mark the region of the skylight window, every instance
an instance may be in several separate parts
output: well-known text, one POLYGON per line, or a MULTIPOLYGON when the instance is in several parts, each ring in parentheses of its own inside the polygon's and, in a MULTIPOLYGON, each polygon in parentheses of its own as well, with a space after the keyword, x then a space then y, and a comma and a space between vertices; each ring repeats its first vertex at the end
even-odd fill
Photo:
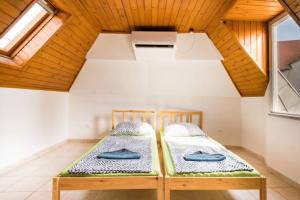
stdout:
POLYGON ((9 55, 17 46, 30 36, 31 33, 43 22, 52 14, 54 13, 48 8, 47 9, 47 5, 44 0, 42 4, 42 1, 36 1, 31 5, 30 5, 28 9, 27 9, 16 19, 14 23, 10 25, 6 31, 0 36, 0 49, 1 53, 5 55, 9 55))

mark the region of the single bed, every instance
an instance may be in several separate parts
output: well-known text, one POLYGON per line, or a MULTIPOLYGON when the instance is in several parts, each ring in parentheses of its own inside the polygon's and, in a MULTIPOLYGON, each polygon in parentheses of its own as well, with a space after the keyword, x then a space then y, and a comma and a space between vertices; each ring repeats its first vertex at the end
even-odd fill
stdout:
MULTIPOLYGON (((253 168, 253 171, 242 171, 220 172, 207 172, 179 173, 176 172, 174 160, 174 155, 170 150, 170 143, 165 140, 171 141, 170 138, 164 136, 164 129, 165 125, 182 122, 194 123, 194 118, 198 119, 196 124, 202 129, 203 119, 203 112, 167 111, 160 111, 160 124, 161 144, 163 153, 164 173, 164 192, 165 200, 170 200, 170 192, 173 190, 225 190, 236 189, 240 190, 251 189, 259 189, 260 200, 266 200, 266 178, 262 176, 259 172, 246 162, 233 153, 226 149, 230 155, 253 168)), ((224 147, 212 139, 207 136, 207 140, 212 143, 224 147)), ((194 141, 199 138, 193 137, 194 141)), ((176 138, 172 140, 176 140, 176 138)))
MULTIPOLYGON (((160 169, 160 165, 157 146, 156 136, 154 133, 154 137, 151 137, 151 143, 152 167, 150 172, 124 172, 118 173, 114 172, 100 173, 87 173, 89 174, 81 173, 70 173, 71 169, 93 152, 105 142, 108 140, 109 136, 104 138, 93 147, 64 169, 57 176, 53 178, 53 185, 52 200, 60 200, 60 191, 65 190, 114 190, 137 189, 153 189, 157 190, 157 199, 159 200, 163 199, 163 177, 160 169)), ((155 126, 156 116, 155 111, 149 110, 112 110, 112 129, 114 130, 116 126, 116 122, 120 119, 119 121, 123 122, 128 118, 132 121, 151 121, 155 131, 155 126)))

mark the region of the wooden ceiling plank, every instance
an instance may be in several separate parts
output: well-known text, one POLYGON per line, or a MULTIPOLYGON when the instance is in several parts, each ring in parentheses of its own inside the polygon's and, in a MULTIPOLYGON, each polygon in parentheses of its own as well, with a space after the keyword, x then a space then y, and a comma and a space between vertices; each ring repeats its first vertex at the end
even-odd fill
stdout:
POLYGON ((120 26, 114 18, 110 9, 110 8, 105 0, 97 0, 99 1, 98 5, 102 12, 102 13, 106 15, 106 19, 108 23, 109 21, 109 29, 113 31, 118 31, 122 28, 120 26))
POLYGON ((282 12, 283 10, 282 6, 280 4, 277 0, 267 1, 269 0, 237 0, 236 4, 235 4, 225 16, 224 19, 229 20, 243 20, 254 21, 252 20, 259 21, 266 21, 271 19, 282 12))
POLYGON ((170 16, 170 19, 168 23, 168 26, 175 26, 175 22, 179 12, 181 3, 182 3, 182 0, 174 0, 174 2, 170 16))
POLYGON ((137 5, 137 8, 140 21, 140 26, 146 26, 147 22, 145 16, 145 10, 144 1, 142 0, 138 0, 136 1, 137 5))
POLYGON ((181 32, 182 28, 181 26, 182 22, 184 19, 185 15, 190 15, 190 11, 189 13, 187 13, 189 5, 193 6, 195 6, 191 4, 193 3, 190 3, 190 0, 185 0, 187 1, 182 1, 181 6, 180 4, 180 9, 176 18, 175 25, 177 30, 181 32))
POLYGON ((130 4, 130 9, 133 17, 134 25, 135 27, 139 27, 141 25, 139 15, 138 9, 137 5, 136 0, 129 0, 130 4))
POLYGON ((204 30, 212 20, 216 17, 218 18, 218 14, 217 14, 222 8, 226 7, 226 0, 220 0, 219 3, 210 6, 209 11, 209 13, 211 14, 207 15, 207 20, 202 21, 204 22, 203 24, 204 30))
POLYGON ((151 0, 144 0, 145 12, 146 22, 146 26, 151 26, 152 20, 152 9, 151 0))
POLYGON ((20 0, 9 0, 8 3, 9 3, 19 11, 21 12, 27 7, 30 2, 31 1, 27 2, 20 0))
POLYGON ((203 31, 205 27, 201 26, 202 25, 204 20, 203 21, 204 16, 208 15, 210 13, 206 13, 207 9, 208 9, 210 4, 211 4, 211 1, 204 1, 204 2, 201 7, 196 17, 196 21, 195 19, 192 25, 193 26, 195 30, 199 31, 203 31))
POLYGON ((164 26, 164 20, 165 14, 167 7, 166 9, 167 4, 167 0, 161 0, 159 1, 158 16, 158 26, 160 26, 160 27, 164 26))
POLYGON ((97 21, 99 22, 101 29, 105 29, 105 28, 109 27, 107 23, 106 16, 105 16, 97 3, 99 1, 94 0, 91 0, 87 1, 83 1, 82 3, 90 13, 90 14, 94 16, 97 21))
POLYGON ((0 78, 0 80, 8 80, 17 81, 21 79, 26 80, 32 82, 38 82, 44 85, 56 86, 60 85, 61 86, 66 87, 67 85, 66 81, 60 81, 55 79, 42 76, 38 76, 35 74, 31 74, 27 72, 19 72, 16 74, 14 74, 12 70, 9 70, 1 69, 0 78))
POLYGON ((151 25, 155 27, 158 25, 158 0, 152 0, 151 3, 151 21, 152 21, 151 25))
POLYGON ((115 21, 118 27, 118 31, 122 31, 124 29, 121 18, 119 15, 119 14, 116 8, 115 2, 111 0, 104 0, 105 2, 105 4, 103 4, 108 6, 106 6, 109 11, 111 16, 115 21))
POLYGON ((187 23, 186 21, 182 31, 185 32, 189 31, 191 28, 194 29, 194 27, 192 27, 192 25, 194 21, 195 20, 197 15, 201 8, 204 2, 204 0, 196 0, 196 4, 189 17, 187 21, 187 23))
POLYGON ((122 4, 125 11, 126 17, 127 15, 127 19, 129 26, 129 30, 132 30, 130 31, 134 30, 134 20, 131 12, 130 3, 128 0, 122 0, 122 4))
POLYGON ((14 18, 18 17, 21 12, 21 11, 16 8, 10 4, 6 1, 1 1, 1 3, 0 10, 13 18, 14 18))

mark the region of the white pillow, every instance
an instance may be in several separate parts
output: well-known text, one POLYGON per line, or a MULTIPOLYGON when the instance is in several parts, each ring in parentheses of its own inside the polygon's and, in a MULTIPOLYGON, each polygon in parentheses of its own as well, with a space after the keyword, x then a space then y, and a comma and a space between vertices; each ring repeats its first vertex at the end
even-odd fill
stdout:
POLYGON ((178 137, 198 136, 206 136, 206 135, 196 124, 188 123, 174 123, 176 124, 172 124, 165 127, 164 132, 165 136, 178 137))
POLYGON ((119 136, 120 135, 138 136, 153 135, 155 134, 155 132, 151 125, 147 123, 143 122, 121 122, 120 124, 119 122, 114 130, 112 130, 111 135, 119 136))

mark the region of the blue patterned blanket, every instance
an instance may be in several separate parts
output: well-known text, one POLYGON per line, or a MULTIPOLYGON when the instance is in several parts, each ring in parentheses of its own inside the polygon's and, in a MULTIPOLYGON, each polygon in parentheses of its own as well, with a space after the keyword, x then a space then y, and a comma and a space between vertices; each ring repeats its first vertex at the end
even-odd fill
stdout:
POLYGON ((75 165, 69 169, 69 173, 76 174, 88 174, 111 173, 147 173, 152 171, 152 137, 146 136, 108 136, 99 146, 87 155, 75 165), (127 149, 130 151, 139 153, 142 156, 138 159, 113 159, 97 158, 98 155, 105 152, 110 152, 119 150, 121 149, 127 149))
POLYGON ((212 140, 205 136, 194 136, 192 137, 166 137, 166 141, 170 150, 173 161, 175 168, 176 173, 199 173, 222 172, 247 171, 253 171, 253 169, 242 161, 231 155, 228 150, 224 147, 216 143, 212 140), (220 161, 185 161, 184 157, 198 151, 206 152, 209 154, 220 154, 225 156, 227 158, 220 161))

